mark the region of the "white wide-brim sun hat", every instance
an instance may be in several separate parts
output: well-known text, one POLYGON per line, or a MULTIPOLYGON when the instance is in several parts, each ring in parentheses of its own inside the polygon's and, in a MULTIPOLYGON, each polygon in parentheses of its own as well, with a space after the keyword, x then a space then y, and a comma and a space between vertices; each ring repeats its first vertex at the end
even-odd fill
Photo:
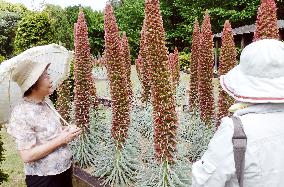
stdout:
POLYGON ((69 51, 62 46, 55 44, 51 44, 49 45, 39 46, 31 48, 16 56, 10 59, 5 61, 0 64, 0 124, 8 122, 11 112, 13 108, 23 97, 24 92, 29 88, 35 83, 46 68, 49 68, 47 69, 51 82, 52 80, 52 87, 53 91, 69 76, 70 68, 70 63, 73 58, 73 52, 69 51))
POLYGON ((264 39, 252 43, 243 49, 240 59, 240 63, 226 74, 220 76, 220 83, 223 89, 231 96, 240 102, 255 103, 284 103, 284 43, 280 41, 272 39, 264 39))

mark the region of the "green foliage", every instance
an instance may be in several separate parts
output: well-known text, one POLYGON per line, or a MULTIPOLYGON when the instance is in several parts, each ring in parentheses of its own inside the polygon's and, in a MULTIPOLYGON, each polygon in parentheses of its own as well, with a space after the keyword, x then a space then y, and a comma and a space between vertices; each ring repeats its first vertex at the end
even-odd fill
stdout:
POLYGON ((94 11, 91 9, 86 8, 88 9, 84 10, 88 27, 89 29, 89 40, 91 49, 91 53, 96 55, 100 53, 101 54, 103 53, 104 43, 104 25, 103 16, 102 12, 94 11))
POLYGON ((52 31, 54 34, 54 38, 53 38, 55 43, 62 45, 67 48, 69 49, 71 44, 72 46, 74 45, 70 43, 71 41, 71 32, 73 35, 73 25, 70 25, 67 19, 66 12, 66 11, 59 6, 55 5, 47 4, 44 9, 43 12, 47 13, 50 23, 52 31))
MULTIPOLYGON (((177 85, 176 94, 176 102, 177 106, 183 106, 185 103, 186 102, 185 99, 187 100, 186 93, 187 86, 188 82, 182 81, 181 80, 178 86, 177 85)), ((184 72, 180 72, 181 75, 185 73, 184 72)))
POLYGON ((200 118, 200 114, 196 111, 192 112, 185 111, 180 114, 180 126, 181 124, 180 131, 180 136, 183 143, 184 141, 184 148, 185 146, 186 148, 188 144, 189 149, 186 150, 185 156, 192 163, 201 158, 202 154, 203 155, 207 148, 210 141, 213 136, 216 129, 215 130, 215 125, 211 125, 211 127, 203 122, 202 122, 200 118))
MULTIPOLYGON (((3 144, 1 136, 0 137, 0 165, 4 160, 5 159, 3 154, 4 152, 3 144)), ((8 177, 9 176, 5 173, 4 173, 2 169, 0 169, 0 185, 5 181, 7 181, 8 177)), ((1 127, 0 125, 0 129, 1 131, 1 127)))
MULTIPOLYGON (((151 103, 147 103, 147 104, 145 107, 141 106, 137 106, 133 107, 131 115, 131 123, 134 127, 136 130, 136 131, 140 133, 142 137, 153 141, 153 137, 154 131, 152 123, 153 123, 153 119, 152 115, 153 111, 153 107, 152 107, 151 103)), ((137 93, 136 96, 137 98, 137 93)))
POLYGON ((175 186, 182 187, 186 187, 190 186, 191 182, 190 171, 190 165, 185 161, 184 160, 180 161, 179 160, 175 163, 173 164, 169 164, 166 160, 162 163, 157 163, 154 159, 149 161, 148 165, 141 170, 137 178, 138 178, 137 186, 142 187, 177 187, 175 186))
POLYGON ((111 136, 111 125, 112 113, 110 108, 102 107, 101 106, 97 109, 91 111, 90 132, 89 137, 92 137, 92 141, 85 142, 85 141, 78 140, 73 144, 72 149, 74 152, 75 161, 79 164, 85 166, 91 164, 92 168, 92 174, 99 177, 104 177, 104 184, 110 184, 116 187, 122 186, 124 187, 134 183, 137 172, 139 169, 139 165, 137 159, 139 155, 140 151, 138 147, 137 137, 137 133, 133 129, 129 129, 130 131, 128 139, 124 144, 123 148, 117 149, 115 142, 111 136))
POLYGON ((22 14, 28 13, 29 12, 27 8, 23 5, 25 4, 17 3, 13 4, 5 1, 4 0, 0 0, 0 11, 12 12, 22 14))
POLYGON ((25 50, 34 46, 43 45, 48 44, 53 42, 54 34, 52 30, 50 22, 46 13, 41 13, 33 12, 23 17, 19 24, 18 28, 16 32, 16 35, 14 43, 15 49, 15 53, 17 54, 25 50))
MULTIPOLYGON (((212 1, 204 0, 196 1, 174 0, 160 0, 161 4, 161 11, 163 18, 163 22, 166 33, 167 46, 171 52, 177 45, 180 51, 192 45, 191 43, 193 28, 193 23, 197 17, 201 22, 205 11, 207 8, 212 19, 212 29, 214 33, 221 32, 224 22, 228 19, 232 24, 233 28, 249 24, 253 24, 255 22, 256 18, 257 9, 259 5, 259 0, 225 0, 227 1, 219 0, 210 0, 212 1)), ((117 18, 118 24, 121 30, 126 32, 129 38, 131 49, 131 53, 136 59, 139 49, 139 44, 140 32, 143 21, 144 0, 126 0, 119 2, 116 0, 112 2, 115 6, 115 14, 117 18)), ((278 2, 277 6, 284 9, 283 3, 278 2)))
POLYGON ((26 7, 22 4, 16 3, 18 4, 14 4, 10 3, 0 0, 0 55, 4 56, 9 59, 12 55, 13 51, 13 44, 15 36, 15 34, 18 23, 22 18, 25 15, 29 12, 26 7))
POLYGON ((182 32, 185 32, 185 29, 181 30, 180 27, 181 25, 184 21, 181 15, 180 9, 179 9, 174 0, 160 0, 161 12, 162 13, 164 26, 166 33, 167 46, 171 52, 172 51, 173 51, 175 46, 176 46, 180 49, 179 50, 184 48, 185 47, 183 43, 184 38, 182 38, 183 34, 182 32))
MULTIPOLYGON (((193 23, 196 17, 201 21, 205 10, 208 9, 210 15, 212 20, 212 27, 213 33, 221 32, 225 20, 229 19, 233 28, 254 23, 256 19, 256 15, 260 0, 233 0, 229 1, 215 0, 210 1, 206 0, 195 1, 173 0, 161 0, 161 12, 163 17, 163 21, 166 33, 166 44, 170 51, 174 50, 174 46, 178 46, 180 52, 191 45, 191 41, 193 29, 193 23)), ((110 1, 114 8, 116 17, 121 31, 125 31, 128 37, 131 49, 132 61, 136 58, 139 50, 140 31, 142 26, 144 14, 144 0, 125 0, 121 1, 115 0, 110 1)), ((47 12, 54 35, 54 42, 60 43, 70 50, 74 50, 73 39, 73 27, 78 15, 79 6, 70 6, 63 9, 54 5, 47 5, 43 12, 47 12)), ((89 7, 83 7, 85 16, 87 22, 91 52, 93 55, 102 54, 104 48, 103 13, 99 11, 94 11, 89 7)), ((13 4, 0 0, 0 12, 3 11, 13 12, 20 15, 20 18, 30 12, 23 4, 13 4)), ((278 19, 283 18, 284 6, 283 1, 277 1, 277 7, 283 11, 278 11, 278 19)), ((7 50, 1 42, 0 52, 3 49, 7 50)), ((0 42, 2 33, 2 29, 0 29, 0 42)), ((11 46, 6 53, 9 54, 11 50, 11 46)), ((2 51, 0 54, 7 56, 2 51)), ((11 32, 10 38, 14 38, 11 32)), ((12 43, 5 40, 8 43, 12 43)))
POLYGON ((0 55, 0 65, 6 58, 4 56, 0 55))
POLYGON ((197 17, 201 22, 204 13, 206 9, 208 9, 212 22, 212 27, 213 33, 220 32, 226 19, 231 21, 233 28, 236 27, 255 23, 257 8, 259 4, 259 0, 234 0, 230 1, 216 0, 211 1, 205 0, 194 1, 174 0, 162 0, 162 2, 167 1, 172 2, 171 6, 175 9, 178 15, 175 15, 181 19, 174 19, 174 25, 177 25, 176 28, 171 35, 179 36, 177 38, 180 44, 179 47, 183 48, 190 45, 193 29, 193 23, 197 17))
MULTIPOLYGON (((91 50, 91 54, 97 55, 98 53, 102 54, 103 53, 104 43, 104 26, 103 13, 99 11, 94 11, 89 7, 83 7, 83 10, 87 24, 88 28, 89 43, 90 43, 91 50)), ((69 6, 64 9, 64 14, 66 15, 68 24, 71 29, 71 30, 68 29, 67 31, 69 39, 66 44, 66 47, 71 50, 75 49, 74 48, 74 38, 73 33, 74 23, 76 23, 78 18, 79 6, 69 6)))
POLYGON ((179 57, 180 69, 183 70, 189 70, 190 64, 190 53, 181 52, 179 53, 179 57))
MULTIPOLYGON (((94 165, 95 163, 94 157, 98 154, 98 148, 95 146, 108 138, 105 137, 106 133, 107 135, 106 130, 110 123, 110 111, 106 110, 102 108, 98 108, 97 110, 91 110, 90 113, 90 128, 88 133, 84 133, 77 138, 76 140, 71 142, 70 144, 74 159, 76 164, 83 168, 94 165)), ((74 107, 71 109, 73 109, 71 114, 72 122, 70 123, 74 123, 75 119, 73 118, 75 117, 74 112, 74 107)))
POLYGON ((94 163, 92 158, 97 154, 95 144, 97 141, 95 137, 92 134, 84 133, 81 135, 74 141, 70 144, 72 148, 71 151, 72 149, 73 156, 76 164, 83 168, 93 165, 94 163))
POLYGON ((138 157, 138 153, 137 149, 127 142, 123 149, 118 149, 115 146, 115 142, 111 142, 110 138, 109 141, 96 147, 99 149, 99 153, 95 156, 96 164, 96 168, 93 172, 94 175, 105 178, 104 184, 108 184, 111 186, 120 187, 133 186, 136 180, 136 176, 138 171, 140 170, 139 165, 137 158, 138 157))
POLYGON ((13 51, 13 42, 15 35, 16 26, 18 21, 21 19, 19 14, 17 13, 4 11, 0 11, 0 53, 3 56, 7 57, 11 56, 11 55, 13 51))
POLYGON ((136 59, 139 49, 140 35, 140 30, 141 30, 144 17, 144 1, 146 0, 124 0, 121 6, 118 6, 115 10, 115 15, 117 19, 118 24, 121 31, 125 31, 127 35, 131 49, 132 61, 133 63, 135 58, 136 59))

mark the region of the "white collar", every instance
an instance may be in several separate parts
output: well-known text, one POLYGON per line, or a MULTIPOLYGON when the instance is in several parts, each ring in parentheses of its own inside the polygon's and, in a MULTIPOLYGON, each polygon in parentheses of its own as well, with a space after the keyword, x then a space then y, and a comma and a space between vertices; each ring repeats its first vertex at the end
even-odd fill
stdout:
POLYGON ((241 116, 250 113, 267 113, 280 112, 284 111, 284 103, 265 103, 263 104, 255 104, 247 107, 243 109, 240 109, 234 112, 233 116, 241 116))

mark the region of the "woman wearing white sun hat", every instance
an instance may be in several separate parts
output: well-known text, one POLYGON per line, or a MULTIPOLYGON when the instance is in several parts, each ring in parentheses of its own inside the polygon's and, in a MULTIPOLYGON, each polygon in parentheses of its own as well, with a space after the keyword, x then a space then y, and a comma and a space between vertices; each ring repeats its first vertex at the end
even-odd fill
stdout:
POLYGON ((72 187, 72 154, 68 144, 81 133, 81 129, 75 126, 63 127, 60 121, 60 116, 56 111, 48 97, 58 85, 65 79, 68 74, 70 62, 73 55, 63 47, 55 44, 40 46, 30 49, 15 57, 2 63, 0 67, 0 123, 9 122, 6 126, 8 133, 15 138, 17 149, 24 163, 24 167, 26 178, 25 180, 28 187, 72 187))
POLYGON ((222 118, 221 125, 210 142, 207 150, 199 161, 195 162, 192 167, 192 187, 260 187, 282 187, 284 183, 284 125, 284 43, 277 40, 269 39, 265 39, 253 43, 247 46, 243 51, 240 58, 240 64, 224 75, 220 77, 220 82, 223 89, 238 102, 237 107, 233 106, 231 108, 235 110, 231 117, 222 118))

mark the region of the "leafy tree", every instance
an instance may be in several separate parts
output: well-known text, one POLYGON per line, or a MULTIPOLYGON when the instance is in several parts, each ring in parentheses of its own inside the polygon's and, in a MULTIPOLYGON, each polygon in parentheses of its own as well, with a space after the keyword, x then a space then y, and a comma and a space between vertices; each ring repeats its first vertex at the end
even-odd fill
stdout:
POLYGON ((21 20, 23 16, 29 12, 26 7, 22 4, 16 3, 18 4, 14 4, 3 1, 0 0, 0 51, 0 55, 4 56, 5 58, 9 58, 12 56, 13 50, 13 44, 15 36, 16 29, 19 21, 21 20))
MULTIPOLYGON (((89 7, 83 7, 83 10, 88 28, 88 32, 90 45, 91 49, 91 54, 97 55, 98 53, 102 54, 103 53, 104 45, 104 28, 103 24, 104 24, 102 12, 98 11, 94 11, 89 7)), ((76 22, 78 18, 79 6, 70 6, 65 8, 65 13, 67 17, 67 20, 69 27, 73 29, 74 25, 76 22)), ((69 43, 72 44, 69 46, 67 46, 67 48, 73 50, 74 48, 72 45, 74 43, 73 30, 72 31, 68 31, 70 36, 71 36, 70 39, 69 43)))
MULTIPOLYGON (((255 22, 256 18, 257 9, 260 3, 259 0, 194 0, 190 1, 180 0, 161 0, 161 11, 163 18, 163 22, 166 33, 166 45, 172 53, 176 45, 179 50, 188 50, 188 47, 191 46, 193 27, 193 23, 197 17, 200 22, 203 18, 203 14, 207 8, 212 20, 212 30, 214 34, 222 30, 225 20, 230 20, 233 28, 249 24, 253 24, 255 22)), ((129 40, 131 49, 131 53, 136 59, 139 49, 139 44, 140 32, 143 22, 143 18, 144 0, 113 0, 112 4, 115 5, 115 14, 117 18, 120 29, 126 32, 129 37, 129 40)), ((283 3, 277 2, 279 9, 284 9, 283 3)))
POLYGON ((46 12, 50 21, 52 31, 54 34, 54 42, 62 45, 68 48, 70 48, 70 46, 73 46, 73 42, 72 44, 70 43, 71 39, 71 32, 73 35, 73 25, 71 26, 68 21, 67 18, 65 10, 60 7, 60 6, 49 4, 48 3, 43 11, 44 12, 46 12))
POLYGON ((134 63, 134 58, 137 58, 138 52, 139 51, 140 33, 142 27, 144 16, 144 1, 146 0, 124 0, 122 4, 115 9, 115 13, 119 27, 120 31, 125 31, 128 37, 131 50, 132 60, 134 63))
POLYGON ((0 55, 0 65, 6 58, 4 56, 0 55))
POLYGON ((2 56, 9 57, 12 55, 13 51, 13 41, 15 37, 15 33, 17 24, 18 22, 21 18, 19 14, 14 12, 2 11, 0 11, 0 21, 1 19, 0 26, 0 53, 2 56))
POLYGON ((174 6, 181 18, 176 21, 177 28, 173 31, 175 36, 179 36, 177 39, 179 43, 181 48, 185 48, 191 43, 191 39, 193 30, 193 24, 196 16, 200 22, 204 13, 207 8, 212 21, 212 29, 213 33, 220 32, 223 26, 224 21, 229 19, 232 24, 233 28, 241 26, 248 24, 254 24, 256 17, 257 8, 259 4, 259 0, 211 0, 213 1, 205 0, 199 0, 189 1, 179 0, 175 0, 172 6, 174 6))
POLYGON ((27 8, 26 8, 24 4, 18 3, 14 3, 16 4, 11 3, 1 0, 0 1, 0 11, 14 12, 17 13, 24 14, 29 12, 27 8))
POLYGON ((49 43, 53 42, 54 34, 52 29, 51 24, 46 13, 41 13, 33 12, 22 18, 22 19, 19 23, 18 29, 17 29, 14 43, 15 51, 16 54, 34 46, 41 45, 49 44, 49 43))

